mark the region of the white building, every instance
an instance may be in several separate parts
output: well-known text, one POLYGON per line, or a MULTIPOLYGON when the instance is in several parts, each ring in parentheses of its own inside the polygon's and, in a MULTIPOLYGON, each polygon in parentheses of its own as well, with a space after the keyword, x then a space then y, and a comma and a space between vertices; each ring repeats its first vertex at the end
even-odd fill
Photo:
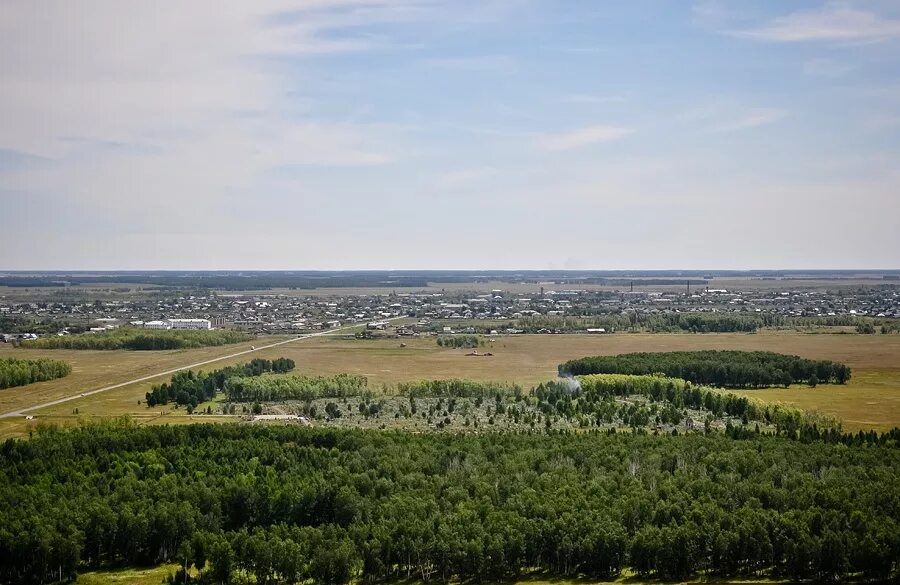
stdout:
POLYGON ((156 329, 161 330, 170 329, 169 321, 162 320, 164 321, 156 320, 152 321, 147 321, 142 324, 145 329, 156 329))
POLYGON ((183 329, 204 330, 208 330, 212 328, 210 320, 206 319, 167 319, 171 329, 183 329))

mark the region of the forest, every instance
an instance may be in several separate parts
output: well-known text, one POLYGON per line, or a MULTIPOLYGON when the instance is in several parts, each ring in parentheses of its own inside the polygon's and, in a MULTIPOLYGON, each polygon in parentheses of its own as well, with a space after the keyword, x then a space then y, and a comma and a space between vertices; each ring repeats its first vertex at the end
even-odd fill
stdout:
POLYGON ((178 372, 172 376, 170 382, 153 386, 145 396, 147 407, 153 407, 173 402, 179 405, 185 405, 192 409, 200 403, 214 398, 216 393, 225 389, 228 380, 236 377, 249 378, 271 372, 276 373, 285 373, 294 369, 296 363, 288 358, 278 358, 274 360, 256 358, 245 364, 225 367, 208 373, 190 370, 178 372))
POLYGON ((69 375, 72 369, 70 364, 59 360, 45 359, 25 360, 10 358, 0 358, 0 389, 26 385, 32 383, 60 378, 69 375))
POLYGON ((879 441, 793 441, 757 435, 741 440, 719 433, 656 437, 645 433, 551 432, 440 435, 308 428, 293 426, 213 425, 139 427, 125 422, 67 430, 41 429, 31 441, 9 440, 0 445, 0 583, 43 583, 69 579, 78 571, 96 567, 174 562, 199 570, 200 583, 238 582, 342 584, 353 580, 496 581, 536 572, 551 577, 615 578, 628 566, 644 578, 681 579, 701 573, 710 577, 748 576, 829 581, 854 577, 881 581, 898 577, 900 550, 900 433, 884 434, 879 441))
POLYGON ((148 351, 197 348, 207 346, 217 346, 254 340, 254 335, 243 332, 231 330, 151 330, 124 328, 104 332, 62 336, 53 336, 23 341, 20 346, 27 348, 43 349, 108 350, 144 350, 148 351))
POLYGON ((367 379, 363 376, 348 374, 338 374, 334 376, 237 377, 228 378, 224 386, 225 398, 231 402, 257 402, 295 400, 310 401, 320 398, 340 398, 363 395, 367 389, 367 379))
POLYGON ((705 350, 619 354, 621 355, 587 357, 569 361, 557 367, 561 375, 576 375, 610 373, 642 375, 660 373, 670 377, 683 379, 694 383, 728 388, 758 388, 780 385, 787 387, 795 383, 803 383, 815 386, 820 383, 833 383, 842 384, 850 380, 850 368, 843 364, 827 360, 812 360, 790 355, 761 351, 705 350))

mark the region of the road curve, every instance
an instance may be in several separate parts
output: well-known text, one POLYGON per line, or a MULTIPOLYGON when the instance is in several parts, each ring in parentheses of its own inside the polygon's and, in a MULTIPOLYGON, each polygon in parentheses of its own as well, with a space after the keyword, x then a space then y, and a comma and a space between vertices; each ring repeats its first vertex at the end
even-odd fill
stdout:
MULTIPOLYGON (((354 328, 359 327, 359 324, 303 335, 285 340, 254 348, 171 369, 146 376, 65 397, 48 402, 0 414, 0 419, 22 416, 28 412, 58 405, 69 401, 157 378, 175 373, 180 371, 199 367, 209 364, 257 352, 274 347, 315 337, 327 335, 354 328)), ((394 317, 386 321, 392 321, 404 317, 394 317)))

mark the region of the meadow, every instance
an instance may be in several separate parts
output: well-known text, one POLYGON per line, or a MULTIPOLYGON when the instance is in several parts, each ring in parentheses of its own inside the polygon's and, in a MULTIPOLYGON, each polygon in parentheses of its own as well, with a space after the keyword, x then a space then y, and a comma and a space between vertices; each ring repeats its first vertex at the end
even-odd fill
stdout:
MULTIPOLYGON (((168 576, 175 573, 179 566, 171 563, 153 567, 104 570, 80 573, 74 582, 75 585, 158 585, 168 576)), ((634 575, 632 571, 626 569, 618 578, 612 581, 596 581, 588 579, 560 578, 549 578, 539 574, 517 580, 504 582, 504 585, 594 585, 595 583, 631 585, 646 585, 652 583, 659 584, 659 580, 648 581, 634 575)), ((698 577, 693 579, 667 582, 671 585, 703 583, 710 585, 770 585, 789 582, 784 580, 748 577, 733 579, 722 579, 703 577, 698 577)), ((403 585, 420 585, 414 580, 403 581, 403 585)))
MULTIPOLYGON (((900 425, 900 335, 806 334, 791 332, 764 332, 755 334, 650 334, 497 336, 482 349, 495 355, 487 357, 466 356, 469 350, 438 347, 434 338, 358 340, 348 336, 328 336, 302 340, 211 364, 206 369, 242 362, 252 357, 272 359, 285 356, 296 361, 296 374, 325 375, 348 373, 366 376, 376 393, 381 386, 424 379, 463 378, 481 381, 513 382, 527 388, 555 377, 558 364, 576 357, 632 352, 716 349, 764 350, 843 362, 852 368, 852 379, 847 385, 821 385, 815 388, 795 385, 788 389, 743 390, 744 394, 842 418, 845 430, 873 429, 881 431, 900 425)), ((0 392, 0 412, 8 412, 25 406, 219 356, 250 348, 249 344, 165 352, 14 350, 16 358, 52 357, 73 363, 73 373, 64 379, 30 385, 13 392, 0 392)), ((34 411, 35 420, 26 422, 23 418, 0 419, 0 436, 22 435, 40 421, 74 424, 83 419, 127 415, 147 424, 178 424, 213 419, 168 406, 149 409, 142 401, 153 384, 169 379, 165 376, 34 411)), ((14 351, 0 347, 0 357, 14 351)), ((256 345, 269 343, 267 338, 255 341, 256 345)), ((235 420, 219 416, 215 420, 235 420)))

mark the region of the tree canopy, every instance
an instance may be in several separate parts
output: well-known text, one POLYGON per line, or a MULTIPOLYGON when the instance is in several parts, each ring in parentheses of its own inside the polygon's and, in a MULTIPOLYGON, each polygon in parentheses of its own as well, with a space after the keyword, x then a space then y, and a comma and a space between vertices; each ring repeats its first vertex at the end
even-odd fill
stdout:
POLYGON ((124 328, 103 332, 61 336, 51 336, 22 342, 21 347, 43 349, 108 350, 126 349, 131 350, 164 350, 196 348, 206 346, 217 346, 253 340, 254 336, 245 332, 229 330, 148 330, 133 328, 124 328))
POLYGON ((143 565, 171 560, 201 570, 203 583, 240 582, 342 584, 354 579, 501 580, 535 569, 559 577, 615 578, 627 566, 643 577, 682 579, 702 571, 715 576, 755 575, 794 579, 835 580, 854 574, 881 581, 897 577, 900 549, 900 431, 883 435, 876 441, 790 441, 766 435, 739 441, 722 433, 665 436, 625 433, 508 433, 444 435, 245 425, 196 425, 172 427, 143 427, 121 424, 39 432, 32 441, 8 440, 0 446, 0 583, 38 583, 69 579, 77 570, 114 564, 143 565))
POLYGON ((68 363, 58 360, 46 359, 24 360, 9 358, 0 358, 0 389, 29 384, 63 377, 71 373, 71 367, 68 363))
POLYGON ((850 379, 850 368, 843 364, 827 360, 811 360, 796 356, 763 351, 705 350, 619 354, 621 355, 587 357, 569 361, 559 365, 560 374, 578 375, 607 373, 642 375, 660 373, 670 377, 683 379, 695 383, 722 387, 745 388, 755 388, 796 383, 835 383, 842 384, 850 379))

